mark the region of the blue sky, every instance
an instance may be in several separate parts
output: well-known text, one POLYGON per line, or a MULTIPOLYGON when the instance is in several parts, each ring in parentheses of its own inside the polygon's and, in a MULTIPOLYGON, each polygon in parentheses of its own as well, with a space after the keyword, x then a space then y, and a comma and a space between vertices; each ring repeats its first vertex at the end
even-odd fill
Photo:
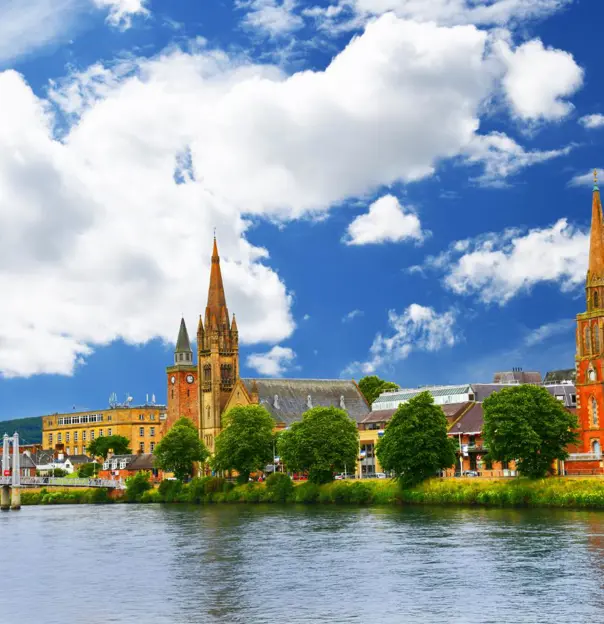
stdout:
POLYGON ((192 0, 28 0, 0 1, 0 419, 105 406, 112 391, 142 403, 147 393, 165 401, 166 375, 182 312, 192 335, 206 301, 213 228, 217 233, 229 309, 237 314, 241 340, 241 365, 244 376, 359 377, 372 372, 405 386, 490 380, 494 371, 518 366, 543 371, 574 366, 574 316, 582 311, 591 200, 591 169, 604 167, 600 154, 604 125, 604 93, 598 44, 604 6, 585 0, 434 0, 210 1, 192 0))

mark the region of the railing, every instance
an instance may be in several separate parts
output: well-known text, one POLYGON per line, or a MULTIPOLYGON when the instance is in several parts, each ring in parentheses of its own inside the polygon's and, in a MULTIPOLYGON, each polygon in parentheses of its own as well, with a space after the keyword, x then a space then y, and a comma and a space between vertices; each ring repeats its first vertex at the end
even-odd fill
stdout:
POLYGON ((601 452, 597 453, 592 452, 590 453, 571 453, 565 461, 598 461, 602 459, 602 455, 601 452))
MULTIPOLYGON (((51 486, 56 487, 79 487, 121 489, 126 488, 122 480, 98 479, 48 477, 39 476, 38 477, 21 477, 20 482, 20 486, 39 487, 51 486)), ((12 486, 12 476, 4 476, 0 478, 0 485, 7 485, 12 486)))

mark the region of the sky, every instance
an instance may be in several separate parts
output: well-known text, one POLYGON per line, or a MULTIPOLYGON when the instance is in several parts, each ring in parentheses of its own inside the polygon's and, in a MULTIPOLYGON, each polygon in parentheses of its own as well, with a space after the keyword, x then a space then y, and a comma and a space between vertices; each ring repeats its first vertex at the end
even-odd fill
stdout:
POLYGON ((158 402, 166 401, 166 379, 182 314, 192 336, 206 303, 213 232, 215 228, 229 309, 238 316, 242 377, 356 378, 373 373, 404 386, 491 381, 494 371, 516 368, 542 371, 574 367, 574 317, 583 310, 593 170, 603 168, 604 88, 599 46, 604 4, 582 0, 33 0, 0 0, 0 419, 106 407, 110 393, 142 403, 154 393, 158 402))

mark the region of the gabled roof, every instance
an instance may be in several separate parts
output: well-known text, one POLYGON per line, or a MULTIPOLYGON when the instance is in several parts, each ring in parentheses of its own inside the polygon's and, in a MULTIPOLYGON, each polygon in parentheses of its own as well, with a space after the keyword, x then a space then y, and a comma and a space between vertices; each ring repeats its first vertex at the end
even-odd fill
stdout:
POLYGON ((259 403, 267 409, 277 423, 283 423, 287 426, 301 419, 303 413, 309 409, 309 396, 310 398, 310 407, 335 407, 342 408, 359 424, 370 412, 370 408, 355 382, 350 380, 330 379, 241 379, 250 395, 255 380, 258 392, 259 403))
POLYGON ((478 434, 482 432, 484 421, 482 403, 473 403, 469 409, 464 413, 457 423, 454 423, 452 427, 448 430, 449 435, 470 434, 478 434))

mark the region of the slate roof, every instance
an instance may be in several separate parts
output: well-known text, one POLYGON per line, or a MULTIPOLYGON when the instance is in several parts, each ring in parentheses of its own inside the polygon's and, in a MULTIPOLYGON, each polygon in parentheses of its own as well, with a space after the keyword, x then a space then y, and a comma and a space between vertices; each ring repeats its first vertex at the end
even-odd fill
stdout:
POLYGON ((542 378, 540 373, 535 371, 523 371, 520 369, 516 369, 516 370, 500 372, 495 373, 493 380, 494 383, 505 383, 510 384, 514 383, 529 384, 536 384, 540 385, 542 382, 542 378))
POLYGON ((191 346, 184 318, 181 318, 181 321, 175 351, 175 353, 192 352, 191 346))
POLYGON ((379 410, 373 411, 361 421, 363 424, 388 422, 392 417, 396 411, 396 409, 388 409, 386 410, 379 410))
POLYGON ((576 407, 576 387, 572 384, 551 384, 543 387, 554 396, 564 396, 564 404, 566 408, 576 407))
POLYGON ((449 435, 468 434, 478 434, 482 432, 484 420, 483 409, 481 403, 474 403, 463 415, 458 422, 453 425, 449 430, 449 435))
POLYGON ((77 455, 69 455, 68 458, 74 466, 76 465, 80 465, 93 462, 93 459, 83 454, 79 454, 77 455))
POLYGON ((486 398, 492 394, 504 388, 514 387, 519 384, 499 383, 493 383, 489 384, 483 383, 472 383, 471 386, 474 390, 475 394, 475 401, 482 402, 486 398))
POLYGON ((47 449, 45 450, 41 450, 31 453, 31 457, 36 465, 45 465, 49 464, 53 462, 55 457, 55 451, 52 449, 47 449))
POLYGON ((250 394, 255 380, 259 397, 259 403, 265 407, 273 417, 277 423, 284 423, 287 427, 294 422, 301 420, 302 414, 309 409, 308 396, 312 407, 343 407, 352 419, 359 423, 370 413, 370 408, 355 382, 350 380, 328 379, 241 379, 250 394))
POLYGON ((33 468, 33 469, 37 468, 35 463, 30 456, 24 453, 20 455, 20 468, 23 469, 29 469, 33 468))
POLYGON ((105 461, 112 463, 115 459, 119 468, 119 464, 122 460, 126 462, 125 470, 144 470, 151 471, 153 467, 154 458, 153 454, 137 453, 139 454, 129 454, 113 455, 105 461))
MULTIPOLYGON (((461 415, 471 404, 471 402, 464 402, 460 403, 453 403, 440 405, 449 423, 453 421, 461 415)), ((392 417, 396 411, 396 409, 390 409, 386 410, 377 410, 373 411, 366 417, 362 421, 363 424, 388 422, 392 417)))

